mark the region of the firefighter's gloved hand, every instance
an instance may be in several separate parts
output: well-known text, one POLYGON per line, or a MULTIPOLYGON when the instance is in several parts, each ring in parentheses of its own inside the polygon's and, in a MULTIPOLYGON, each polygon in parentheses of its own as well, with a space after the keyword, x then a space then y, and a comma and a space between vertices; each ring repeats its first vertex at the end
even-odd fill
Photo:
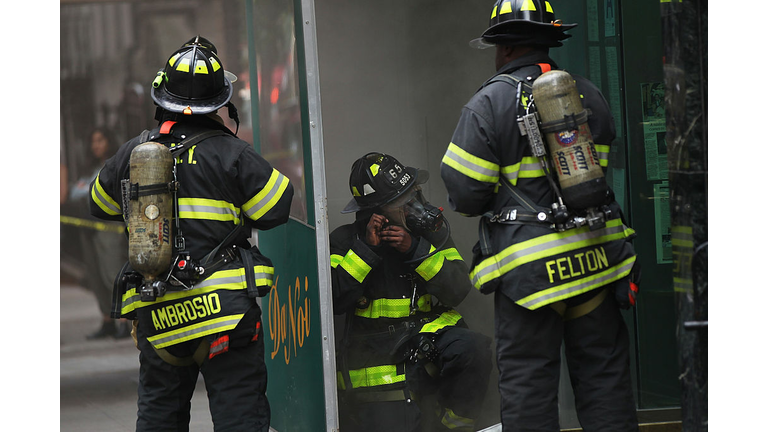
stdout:
POLYGON ((635 261, 633 268, 628 276, 616 282, 615 289, 615 296, 618 303, 622 309, 628 309, 633 306, 635 306, 638 293, 641 276, 641 270, 639 262, 635 261))

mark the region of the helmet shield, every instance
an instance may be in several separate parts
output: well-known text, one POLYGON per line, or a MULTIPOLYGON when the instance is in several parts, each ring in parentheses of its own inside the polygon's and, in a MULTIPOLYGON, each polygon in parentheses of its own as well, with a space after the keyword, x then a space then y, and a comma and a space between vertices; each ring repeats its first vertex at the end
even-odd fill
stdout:
POLYGON ((349 185, 353 198, 340 213, 350 213, 379 207, 392 201, 410 189, 414 185, 426 183, 430 174, 426 171, 404 166, 392 156, 375 152, 364 155, 353 164, 350 176, 349 185))
POLYGON ((474 48, 483 49, 491 47, 497 44, 516 45, 529 45, 549 47, 563 46, 561 41, 573 36, 564 32, 572 28, 577 24, 563 24, 556 20, 553 8, 548 0, 497 0, 493 7, 488 27, 481 37, 470 41, 470 46, 474 48))
POLYGON ((232 96, 233 92, 232 80, 233 74, 225 71, 222 64, 217 55, 215 46, 204 38, 198 37, 189 41, 171 55, 164 68, 159 72, 152 86, 151 95, 156 104, 169 111, 187 114, 204 114, 215 111, 228 103, 232 96))

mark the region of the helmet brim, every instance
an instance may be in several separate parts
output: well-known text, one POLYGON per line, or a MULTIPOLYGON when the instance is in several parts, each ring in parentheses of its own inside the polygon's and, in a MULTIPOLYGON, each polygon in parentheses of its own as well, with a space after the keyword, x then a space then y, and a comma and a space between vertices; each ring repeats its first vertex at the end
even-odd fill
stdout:
POLYGON ((577 26, 577 24, 560 24, 556 25, 548 23, 541 23, 524 20, 509 20, 490 27, 483 33, 481 37, 474 39, 469 42, 470 47, 477 49, 485 49, 493 47, 500 44, 523 44, 538 45, 550 47, 555 47, 562 46, 561 41, 573 36, 564 32, 577 26))
POLYGON ((215 97, 203 100, 192 100, 179 98, 169 93, 166 88, 164 83, 157 88, 151 87, 151 96, 153 100, 157 105, 166 110, 171 112, 182 113, 188 108, 192 111, 192 114, 207 114, 215 111, 226 105, 230 101, 233 94, 233 87, 232 82, 225 71, 223 91, 215 97))
POLYGON ((353 198, 340 213, 344 214, 358 212, 358 211, 372 209, 388 203, 400 196, 414 186, 426 183, 430 176, 428 171, 411 167, 406 167, 406 172, 408 172, 416 178, 416 181, 412 182, 397 194, 386 202, 368 206, 362 206, 353 198))

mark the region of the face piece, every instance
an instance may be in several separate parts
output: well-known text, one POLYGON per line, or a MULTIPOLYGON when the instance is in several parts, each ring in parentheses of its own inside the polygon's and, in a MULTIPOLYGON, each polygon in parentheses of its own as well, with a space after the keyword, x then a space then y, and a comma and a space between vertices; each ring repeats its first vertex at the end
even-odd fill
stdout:
POLYGON ((414 188, 391 202, 381 207, 382 214, 389 219, 390 224, 401 226, 416 234, 422 234, 428 232, 437 232, 442 226, 443 218, 442 209, 437 208, 428 203, 424 197, 419 186, 415 186, 414 188))

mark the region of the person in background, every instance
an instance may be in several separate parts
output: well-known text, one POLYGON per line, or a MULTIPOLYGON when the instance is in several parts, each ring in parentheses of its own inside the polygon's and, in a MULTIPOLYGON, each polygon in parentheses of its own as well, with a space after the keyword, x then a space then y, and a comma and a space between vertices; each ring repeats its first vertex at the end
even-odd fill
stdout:
MULTIPOLYGON (((115 278, 127 259, 127 242, 121 223, 99 221, 99 224, 84 224, 79 230, 81 234, 81 253, 87 270, 83 272, 81 284, 95 295, 101 316, 100 328, 85 337, 90 340, 112 337, 119 339, 130 337, 131 325, 129 321, 111 319, 110 314, 112 294, 115 278)), ((90 183, 97 177, 100 167, 117 151, 118 147, 107 128, 96 128, 89 135, 89 171, 72 185, 65 198, 87 219, 93 221, 98 220, 88 213, 88 201, 90 193, 90 183)))

